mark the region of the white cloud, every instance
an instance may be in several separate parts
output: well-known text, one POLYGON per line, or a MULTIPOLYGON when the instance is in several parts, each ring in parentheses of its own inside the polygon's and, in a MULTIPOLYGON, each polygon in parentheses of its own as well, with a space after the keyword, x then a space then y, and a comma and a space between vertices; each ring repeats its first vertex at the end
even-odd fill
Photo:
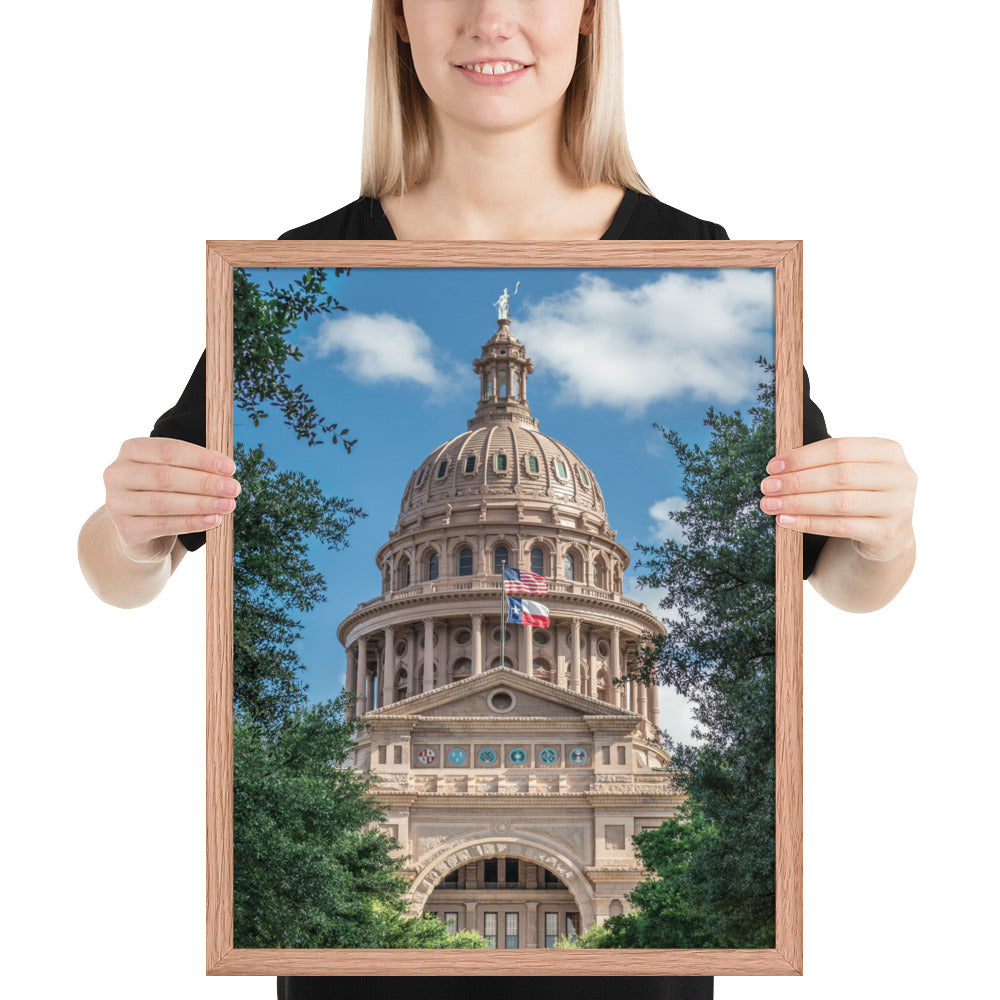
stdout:
POLYGON ((754 362, 757 355, 773 358, 774 279, 772 273, 733 269, 709 277, 669 271, 636 288, 622 288, 601 274, 582 273, 573 289, 530 305, 516 331, 542 369, 555 373, 569 397, 586 405, 603 405, 638 414, 653 402, 692 397, 722 405, 739 404, 753 398, 761 372, 754 362))
POLYGON ((673 540, 678 541, 683 541, 683 534, 681 526, 669 515, 685 508, 686 502, 683 497, 668 497, 655 502, 647 511, 654 522, 652 529, 653 536, 659 541, 673 540))
POLYGON ((439 385, 445 380, 435 368, 432 341, 416 323, 387 313, 372 314, 350 313, 342 317, 334 317, 323 322, 312 346, 318 357, 340 356, 339 368, 355 381, 370 383, 385 381, 411 381, 429 387, 439 385))

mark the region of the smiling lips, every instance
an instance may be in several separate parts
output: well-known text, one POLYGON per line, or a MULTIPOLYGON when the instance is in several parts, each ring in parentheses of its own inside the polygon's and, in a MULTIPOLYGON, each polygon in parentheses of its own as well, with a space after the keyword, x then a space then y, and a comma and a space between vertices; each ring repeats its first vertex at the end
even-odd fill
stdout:
POLYGON ((526 73, 528 66, 519 62, 506 60, 494 60, 463 64, 455 66, 467 77, 477 83, 485 85, 496 85, 513 81, 526 73))

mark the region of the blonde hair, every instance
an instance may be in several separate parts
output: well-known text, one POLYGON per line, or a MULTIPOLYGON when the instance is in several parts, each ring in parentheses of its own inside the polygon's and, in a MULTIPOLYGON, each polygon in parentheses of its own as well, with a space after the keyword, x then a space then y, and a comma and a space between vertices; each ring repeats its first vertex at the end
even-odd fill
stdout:
MULTIPOLYGON (((408 44, 398 36, 393 0, 373 0, 362 148, 361 196, 378 197, 401 194, 428 177, 431 160, 431 132, 429 101, 417 77, 408 44)), ((618 0, 596 0, 592 33, 579 37, 577 67, 565 96, 564 142, 582 186, 587 187, 603 182, 651 194, 639 174, 629 152, 624 123, 622 43, 618 0)))

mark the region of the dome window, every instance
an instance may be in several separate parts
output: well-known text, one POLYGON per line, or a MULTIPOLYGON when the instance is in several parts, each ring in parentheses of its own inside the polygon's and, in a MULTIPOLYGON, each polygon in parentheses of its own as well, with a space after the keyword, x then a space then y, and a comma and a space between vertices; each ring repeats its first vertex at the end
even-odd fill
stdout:
POLYGON ((439 573, 439 557, 436 552, 432 552, 428 558, 428 580, 433 581, 438 579, 439 573))
POLYGON ((503 568, 510 565, 509 549, 503 545, 499 545, 494 550, 494 574, 502 574, 503 568))
POLYGON ((533 455, 529 455, 527 459, 527 468, 529 473, 534 474, 538 474, 539 470, 539 465, 537 456, 533 455))
POLYGON ((458 556, 458 576, 471 576, 473 573, 473 553, 471 548, 465 547, 460 550, 458 556))
POLYGON ((408 560, 404 560, 400 566, 400 581, 401 589, 410 586, 411 582, 411 575, 410 564, 408 560))
POLYGON ((568 480, 569 477, 565 463, 557 460, 555 464, 556 466, 556 473, 559 479, 564 480, 568 480))
POLYGON ((454 677, 470 676, 472 667, 471 659, 464 657, 457 660, 454 664, 452 672, 454 677))
POLYGON ((449 463, 447 459, 440 463, 437 473, 437 478, 442 479, 445 477, 449 463))
POLYGON ((476 464, 476 456, 472 455, 465 458, 464 471, 467 475, 475 472, 476 464))
POLYGON ((416 487, 418 487, 422 484, 426 470, 424 466, 420 470, 416 484, 416 487))
POLYGON ((544 550, 539 547, 533 547, 530 553, 530 572, 537 575, 544 575, 545 569, 545 557, 544 550))
POLYGON ((495 462, 496 472, 501 473, 507 471, 507 456, 503 453, 496 454, 495 462))
POLYGON ((585 469, 581 467, 579 470, 579 475, 581 483, 585 487, 589 487, 589 479, 585 469))
POLYGON ((469 643, 472 637, 471 632, 467 629, 460 629, 455 633, 454 638, 457 644, 461 645, 465 645, 469 643))
POLYGON ((575 579, 575 556, 571 553, 567 553, 564 558, 564 578, 571 581, 575 579))

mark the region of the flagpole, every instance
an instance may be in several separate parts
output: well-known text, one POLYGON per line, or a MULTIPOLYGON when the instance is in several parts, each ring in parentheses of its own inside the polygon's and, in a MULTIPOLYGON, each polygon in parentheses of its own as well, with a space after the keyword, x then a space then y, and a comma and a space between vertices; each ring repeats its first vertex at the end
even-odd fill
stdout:
POLYGON ((504 578, 504 571, 506 564, 502 559, 501 564, 501 604, 500 627, 500 665, 502 668, 505 664, 504 654, 505 642, 506 621, 505 604, 506 590, 504 578))

